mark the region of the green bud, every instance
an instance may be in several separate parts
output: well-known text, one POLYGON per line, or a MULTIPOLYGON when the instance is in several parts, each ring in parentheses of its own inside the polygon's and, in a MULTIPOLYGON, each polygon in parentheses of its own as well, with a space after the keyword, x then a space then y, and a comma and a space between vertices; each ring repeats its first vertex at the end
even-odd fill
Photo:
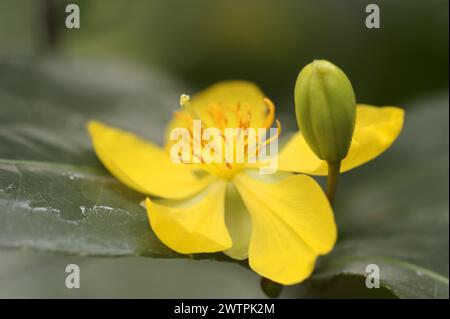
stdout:
POLYGON ((349 80, 342 70, 333 64, 325 60, 316 60, 303 68, 298 76, 295 88, 295 107, 298 125, 306 141, 315 154, 321 159, 330 162, 339 162, 347 155, 350 145, 355 125, 356 109, 356 101, 353 89, 349 80))

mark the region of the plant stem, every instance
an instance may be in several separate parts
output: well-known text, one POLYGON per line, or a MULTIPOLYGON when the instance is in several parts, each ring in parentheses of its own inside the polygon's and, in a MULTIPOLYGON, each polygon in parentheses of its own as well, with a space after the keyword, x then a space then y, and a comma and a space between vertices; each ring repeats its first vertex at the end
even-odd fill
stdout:
POLYGON ((341 164, 341 160, 337 162, 327 162, 328 166, 327 188, 327 196, 330 203, 332 205, 334 201, 336 193, 338 182, 341 164))

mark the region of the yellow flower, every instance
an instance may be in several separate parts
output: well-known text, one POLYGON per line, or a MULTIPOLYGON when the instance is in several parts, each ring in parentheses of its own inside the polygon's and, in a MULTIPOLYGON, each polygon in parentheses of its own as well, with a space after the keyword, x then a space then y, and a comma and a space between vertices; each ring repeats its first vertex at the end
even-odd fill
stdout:
MULTIPOLYGON (((302 174, 278 173, 267 175, 260 174, 255 165, 239 163, 222 163, 177 164, 170 160, 168 152, 148 141, 143 140, 131 133, 96 122, 90 122, 88 126, 95 151, 102 162, 113 175, 128 186, 151 197, 146 200, 147 211, 151 227, 161 241, 175 251, 186 254, 216 252, 221 251, 232 258, 242 260, 248 258, 250 267, 260 275, 285 285, 298 283, 309 277, 313 270, 317 256, 328 253, 333 247, 337 236, 336 227, 331 207, 321 188, 312 178, 302 174)), ((222 131, 226 127, 249 128, 270 128, 274 120, 275 107, 254 84, 240 81, 217 83, 188 101, 188 97, 183 95, 180 101, 185 106, 168 125, 168 133, 177 126, 192 129, 193 118, 199 118, 205 127, 215 127, 222 131)), ((170 147, 172 141, 167 141, 166 147, 170 147)))
MULTIPOLYGON (((378 156, 391 146, 398 136, 403 126, 404 115, 404 111, 399 108, 390 106, 380 107, 358 104, 356 110, 356 120, 355 127, 348 155, 342 160, 340 172, 345 172, 363 164, 373 159, 378 156)), ((280 151, 278 166, 279 170, 316 175, 327 175, 328 171, 327 162, 319 159, 309 147, 301 132, 297 132, 286 144, 284 148, 280 151)))

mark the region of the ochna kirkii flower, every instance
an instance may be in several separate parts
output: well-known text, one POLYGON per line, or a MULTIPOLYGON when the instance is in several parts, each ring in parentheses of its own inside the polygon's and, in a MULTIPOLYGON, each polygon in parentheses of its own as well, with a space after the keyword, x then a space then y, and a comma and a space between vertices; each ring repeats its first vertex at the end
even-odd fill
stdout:
MULTIPOLYGON (((96 154, 105 166, 115 177, 128 186, 149 196, 146 200, 146 207, 151 228, 161 241, 170 248, 182 254, 222 252, 232 258, 240 260, 248 259, 250 267, 260 275, 278 283, 286 285, 298 283, 309 277, 314 268, 316 258, 329 252, 335 244, 337 232, 331 207, 321 188, 312 178, 302 174, 278 173, 262 175, 255 165, 239 163, 206 163, 201 160, 196 164, 173 163, 166 150, 131 133, 93 121, 87 125, 96 154)), ((230 81, 214 85, 190 99, 186 95, 181 98, 182 108, 168 125, 168 133, 174 128, 184 127, 191 131, 194 120, 200 120, 204 127, 216 127, 222 132, 227 127, 244 128, 270 128, 274 121, 275 107, 254 84, 241 81, 230 81)), ((172 141, 167 140, 167 145, 171 145, 172 141)), ((246 150, 251 149, 251 145, 247 145, 246 150)), ((296 152, 293 161, 297 161, 296 152)))

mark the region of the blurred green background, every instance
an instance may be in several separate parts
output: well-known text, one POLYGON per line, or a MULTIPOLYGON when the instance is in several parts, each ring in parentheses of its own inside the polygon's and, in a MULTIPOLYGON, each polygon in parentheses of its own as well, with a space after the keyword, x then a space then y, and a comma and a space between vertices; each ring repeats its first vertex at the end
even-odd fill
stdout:
POLYGON ((292 107, 291 94, 298 71, 313 59, 322 58, 332 61, 345 71, 354 84, 358 101, 380 105, 401 105, 411 97, 448 88, 448 1, 442 0, 419 1, 393 0, 376 1, 381 9, 381 29, 366 29, 364 22, 366 17, 365 8, 370 1, 355 0, 345 1, 320 0, 284 1, 256 0, 241 1, 237 0, 215 1, 199 0, 187 1, 139 0, 128 1, 118 0, 103 1, 99 0, 66 1, 62 0, 2 0, 0 6, 0 55, 43 55, 49 50, 55 50, 66 55, 121 59, 138 64, 145 68, 163 70, 199 89, 218 80, 239 78, 251 80, 259 84, 267 94, 279 100, 278 107, 284 110, 292 107), (66 3, 78 3, 81 11, 81 28, 69 30, 64 27, 66 3))
MULTIPOLYGON (((71 0, 0 0, 0 61, 36 61, 56 59, 106 61, 139 69, 142 73, 157 74, 162 82, 171 81, 176 91, 193 93, 211 83, 226 79, 246 79, 257 83, 275 103, 286 130, 294 130, 292 93, 296 77, 302 67, 314 59, 328 59, 342 68, 353 82, 358 102, 379 105, 398 105, 406 109, 407 121, 411 110, 416 125, 409 129, 408 138, 399 152, 403 157, 388 156, 386 160, 396 163, 390 172, 397 172, 404 158, 436 156, 439 160, 435 171, 440 173, 439 182, 428 187, 429 194, 418 191, 424 198, 440 198, 420 201, 425 208, 432 202, 445 212, 448 225, 448 163, 448 143, 448 121, 441 118, 448 115, 448 0, 417 1, 407 0, 393 0, 375 1, 381 7, 381 29, 366 29, 364 22, 366 17, 365 8, 371 1, 302 0, 298 1, 252 0, 179 1, 156 0, 71 0), (81 10, 81 28, 69 30, 64 27, 65 7, 69 3, 78 3, 81 10), (432 117, 427 111, 429 102, 440 106, 432 117), (407 146, 415 143, 424 147, 410 154, 407 146), (435 126, 430 122, 438 119, 445 122, 435 126), (422 134, 426 126, 431 132, 422 134), (433 186, 439 187, 438 196, 433 186)), ((238 266, 205 261, 195 262, 128 257, 124 259, 103 259, 53 256, 28 252, 0 252, 0 297, 205 297, 263 297, 258 287, 257 276, 238 266), (68 292, 60 282, 65 275, 62 265, 68 261, 87 265, 84 289, 68 292), (122 272, 131 272, 131 278, 120 278, 122 272)), ((353 184, 364 183, 365 177, 350 174, 347 178, 349 194, 353 184)), ((381 164, 365 171, 370 176, 374 176, 385 167, 381 164)), ((442 272, 448 276, 448 234, 447 230, 447 260, 442 272)), ((384 206, 400 207, 397 201, 393 205, 377 202, 379 211, 384 206)), ((345 208, 351 195, 343 196, 341 207, 345 208)), ((7 69, 0 69, 0 76, 8 80, 7 69)), ((405 191, 402 198, 406 201, 411 195, 405 191)), ((161 109, 161 113, 170 115, 170 110, 161 109)), ((386 193, 388 204, 391 193, 386 193)), ((427 171, 420 176, 430 176, 427 171)), ((176 96, 171 98, 176 105, 176 96)))

